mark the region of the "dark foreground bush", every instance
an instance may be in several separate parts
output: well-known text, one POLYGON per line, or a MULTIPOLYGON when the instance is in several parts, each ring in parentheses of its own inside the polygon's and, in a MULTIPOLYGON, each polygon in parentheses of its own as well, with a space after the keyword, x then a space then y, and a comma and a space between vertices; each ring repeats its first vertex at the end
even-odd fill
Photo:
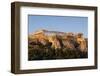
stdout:
POLYGON ((88 54, 87 56, 87 52, 81 52, 81 51, 77 49, 77 50, 68 49, 63 47, 64 48, 58 49, 51 48, 51 46, 44 46, 41 44, 39 45, 29 45, 29 47, 28 51, 29 49, 28 54, 28 60, 45 60, 58 59, 70 59, 83 58, 87 58, 88 54))

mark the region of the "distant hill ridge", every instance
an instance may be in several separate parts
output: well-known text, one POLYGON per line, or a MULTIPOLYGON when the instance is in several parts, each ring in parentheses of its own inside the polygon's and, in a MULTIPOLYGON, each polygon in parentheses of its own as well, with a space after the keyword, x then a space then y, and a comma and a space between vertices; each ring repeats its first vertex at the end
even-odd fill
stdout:
MULTIPOLYGON (((68 33, 57 31, 50 31, 43 29, 41 30, 39 30, 33 33, 30 34, 32 35, 33 34, 46 33, 51 33, 52 35, 52 33, 60 35, 58 34, 60 34, 64 35, 68 33)), ((72 34, 72 32, 69 32, 69 34, 72 34)))

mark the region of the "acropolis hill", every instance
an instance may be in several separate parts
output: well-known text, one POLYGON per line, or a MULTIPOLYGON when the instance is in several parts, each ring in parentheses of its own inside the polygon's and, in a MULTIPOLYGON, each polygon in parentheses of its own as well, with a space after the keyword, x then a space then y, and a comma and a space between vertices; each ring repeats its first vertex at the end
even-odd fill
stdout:
POLYGON ((88 42, 87 38, 84 37, 83 33, 79 33, 67 32, 53 31, 44 30, 40 30, 38 31, 37 31, 33 33, 29 34, 29 39, 28 37, 29 41, 29 44, 36 45, 38 45, 40 43, 45 46, 49 44, 47 43, 50 43, 50 45, 52 48, 59 49, 64 48, 62 47, 73 50, 77 50, 77 49, 81 51, 82 52, 87 52, 88 48, 87 50, 88 46, 88 44, 87 46, 88 42))

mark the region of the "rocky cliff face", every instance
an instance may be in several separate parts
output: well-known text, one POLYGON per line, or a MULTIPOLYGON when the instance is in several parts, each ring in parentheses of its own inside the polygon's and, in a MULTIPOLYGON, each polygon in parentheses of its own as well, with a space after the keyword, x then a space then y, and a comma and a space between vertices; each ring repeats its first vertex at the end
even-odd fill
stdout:
POLYGON ((34 33, 29 35, 29 43, 33 43, 37 44, 35 43, 39 44, 39 43, 45 46, 49 44, 50 44, 52 48, 59 49, 64 48, 62 47, 73 50, 77 50, 77 49, 83 52, 87 52, 87 47, 88 49, 87 44, 88 41, 85 39, 87 38, 84 38, 82 33, 75 34, 73 33, 67 33, 54 31, 40 30, 42 31, 38 31, 34 33))

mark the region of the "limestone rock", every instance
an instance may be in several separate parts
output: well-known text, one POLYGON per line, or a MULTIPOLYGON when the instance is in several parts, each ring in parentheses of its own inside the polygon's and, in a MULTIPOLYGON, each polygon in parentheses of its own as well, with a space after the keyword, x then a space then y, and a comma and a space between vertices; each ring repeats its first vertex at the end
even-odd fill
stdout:
POLYGON ((64 47, 69 49, 76 50, 78 49, 83 52, 87 52, 87 47, 88 49, 87 42, 88 42, 87 38, 83 37, 83 34, 81 33, 75 34, 71 32, 66 33, 64 32, 53 31, 43 30, 38 30, 40 31, 36 31, 36 32, 29 35, 29 43, 31 41, 32 43, 32 41, 36 43, 40 42, 41 44, 45 46, 46 45, 49 43, 51 43, 51 47, 56 49, 60 49, 64 47))
POLYGON ((87 47, 87 42, 85 38, 84 39, 83 34, 79 33, 78 35, 77 33, 76 40, 77 38, 77 43, 79 43, 79 48, 82 52, 86 52, 87 50, 86 51, 87 47))

